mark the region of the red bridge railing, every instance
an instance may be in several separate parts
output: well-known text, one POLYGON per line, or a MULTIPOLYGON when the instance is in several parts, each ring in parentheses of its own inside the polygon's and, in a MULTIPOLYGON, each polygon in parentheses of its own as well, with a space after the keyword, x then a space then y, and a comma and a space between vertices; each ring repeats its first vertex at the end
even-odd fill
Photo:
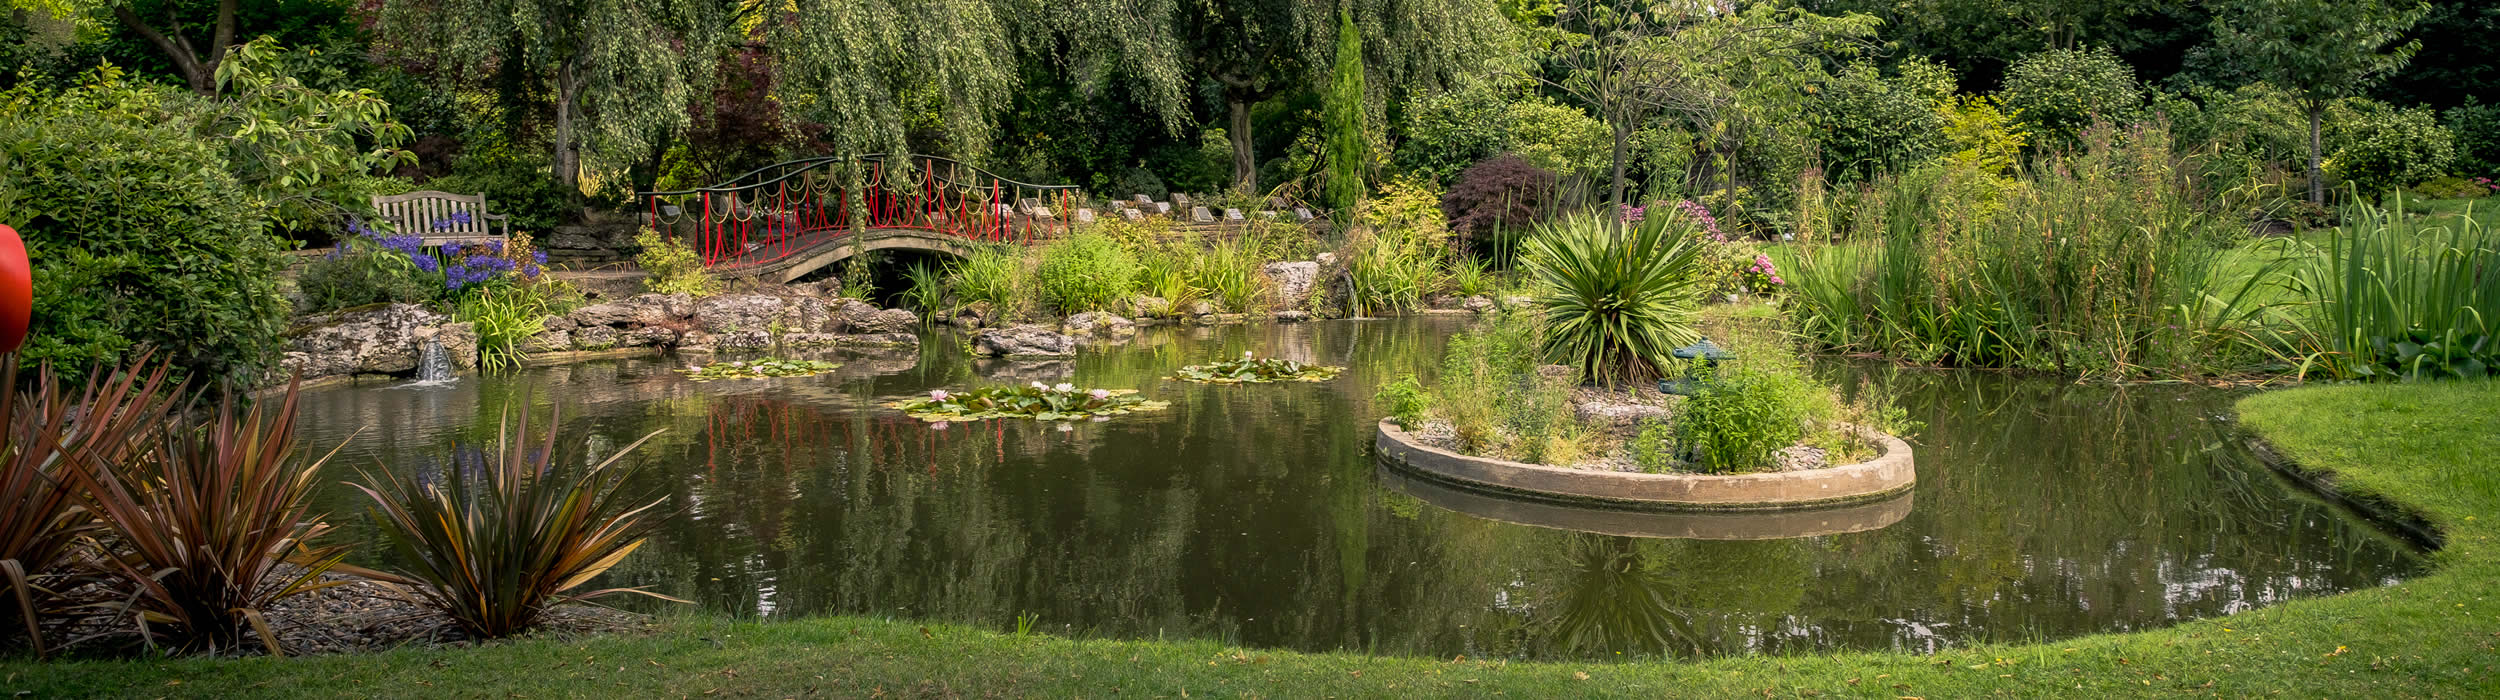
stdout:
POLYGON ((1024 243, 1066 234, 1075 209, 1085 203, 1082 191, 1074 185, 1037 185, 1007 179, 958 161, 935 156, 872 154, 853 157, 829 156, 785 161, 747 172, 718 185, 698 189, 639 193, 653 225, 669 237, 686 238, 708 267, 731 269, 769 264, 836 242, 854 233, 854 206, 865 229, 922 230, 979 241, 1024 243), (844 184, 857 182, 856 196, 844 184))

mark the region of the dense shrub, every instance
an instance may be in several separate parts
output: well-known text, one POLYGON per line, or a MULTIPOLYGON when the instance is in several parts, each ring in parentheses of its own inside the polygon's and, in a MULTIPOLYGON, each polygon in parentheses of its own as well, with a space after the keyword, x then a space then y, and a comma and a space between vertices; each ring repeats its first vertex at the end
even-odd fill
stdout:
POLYGON ((2063 149, 2078 146, 2081 133, 2097 119, 2123 124, 2133 121, 2146 98, 2132 68, 2105 46, 2088 49, 2057 49, 2036 53, 2019 60, 2009 69, 2000 100, 2013 112, 2042 148, 2063 149))
POLYGON ((2443 114, 2443 123, 2456 139, 2457 155, 2453 168, 2459 174, 2478 177, 2500 176, 2500 104, 2483 104, 2469 96, 2467 104, 2450 109, 2443 114))
POLYGON ((1604 123, 1579 109, 1540 98, 1515 102, 1508 107, 1506 116, 1509 132, 1502 147, 1506 151, 1517 155, 1538 168, 1566 175, 1594 172, 1608 166, 1611 153, 1611 135, 1604 123))
POLYGON ((1544 323, 1532 313, 1503 312, 1467 332, 1453 336, 1445 349, 1442 365, 1427 404, 1440 417, 1449 421, 1460 449, 1468 453, 1540 463, 1567 464, 1577 462, 1584 452, 1585 432, 1573 418, 1570 400, 1573 378, 1544 376, 1537 371, 1543 352, 1544 323))
POLYGON ((1462 236, 1479 240, 1497 239, 1502 232, 1521 232, 1539 221, 1555 204, 1557 181, 1553 172, 1536 166, 1515 154, 1505 154, 1473 165, 1463 172, 1440 201, 1440 206, 1452 230, 1462 236))
POLYGON ((490 212, 510 216, 509 223, 513 230, 546 232, 579 216, 572 199, 549 175, 551 171, 547 156, 536 149, 517 147, 498 134, 466 144, 465 152, 453 160, 450 174, 421 183, 420 188, 463 194, 483 194, 490 212))
POLYGON ((1952 163, 1979 172, 1994 174, 2010 174, 2019 166, 2022 149, 2030 142, 2030 134, 2023 130, 2013 114, 2005 110, 1993 99, 1981 96, 1964 96, 1952 100, 1944 118, 1945 159, 1952 163))
POLYGON ((284 262, 283 243, 266 229, 266 207, 229 173, 222 149, 161 118, 181 97, 165 89, 122 84, 108 75, 99 81, 44 97, 23 88, 8 93, 0 107, 0 205, 27 241, 36 289, 32 329, 23 355, 75 374, 142 345, 155 346, 187 373, 249 382, 274 355, 287 310, 277 285, 284 262))
POLYGON ((1041 301, 1054 311, 1071 314, 1087 311, 1112 309, 1132 292, 1140 267, 1134 255, 1113 237, 1089 229, 1049 244, 1042 250, 1039 264, 1035 271, 1035 288, 1041 301))
MULTIPOLYGON (((1946 151, 1945 117, 1936 86, 1912 82, 1931 75, 1927 70, 1889 79, 1871 62, 1852 63, 1830 79, 1810 102, 1807 114, 1819 138, 1822 161, 1827 171, 1838 180, 1860 180, 1900 164, 1922 162, 1946 151)), ((1953 90, 1948 73, 1940 92, 1948 97, 1953 90)), ((1934 66, 1926 61, 1911 61, 1904 66, 1934 66)))
POLYGON ((1471 165, 1498 154, 1508 144, 1509 134, 1503 123, 1509 106, 1495 90, 1484 86, 1472 86, 1464 89, 1417 95, 1403 108, 1405 138, 1398 146, 1391 161, 1399 171, 1437 183, 1448 182, 1471 165))
POLYGON ((2426 108, 2399 109, 2372 100, 2352 99, 2330 106, 2326 138, 2330 153, 2327 172, 2355 190, 2365 199, 2376 199, 2389 191, 2443 175, 2456 153, 2453 135, 2437 123, 2435 113, 2426 108))
POLYGON ((1699 457, 1694 463, 1707 473, 1734 473, 1771 468, 1776 453, 1798 442, 1804 436, 1813 386, 1798 374, 1744 365, 1701 371, 1700 389, 1686 401, 1676 419, 1681 444, 1699 457))
POLYGON ((1389 417, 1396 420, 1401 427, 1411 430, 1418 430, 1422 428, 1425 413, 1430 404, 1426 394, 1413 373, 1406 373, 1399 381, 1383 384, 1377 391, 1373 399, 1384 407, 1389 417))
POLYGON ((645 229, 637 234, 635 241, 639 249, 636 259, 637 264, 648 276, 644 283, 651 291, 663 294, 688 294, 698 296, 709 294, 718 286, 704 266, 701 257, 682 240, 663 238, 657 230, 645 229))
POLYGON ((986 245, 978 248, 970 255, 950 268, 951 290, 956 300, 964 304, 987 303, 1001 316, 1011 316, 1025 309, 1030 299, 1030 292, 1026 282, 1026 260, 1022 249, 1008 245, 986 245))

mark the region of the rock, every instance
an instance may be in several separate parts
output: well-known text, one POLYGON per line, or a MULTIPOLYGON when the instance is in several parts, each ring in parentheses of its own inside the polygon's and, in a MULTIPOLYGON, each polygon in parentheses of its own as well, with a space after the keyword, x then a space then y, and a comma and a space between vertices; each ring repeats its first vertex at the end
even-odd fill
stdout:
POLYGON ((575 250, 592 250, 606 248, 603 244, 595 238, 579 233, 559 231, 548 237, 543 246, 552 249, 575 250))
POLYGON ((1305 311, 1297 309, 1290 309, 1273 312, 1273 319, 1279 322, 1298 322, 1308 320, 1310 314, 1305 311))
POLYGON ((446 323, 432 328, 418 329, 415 336, 420 348, 428 341, 440 343, 454 370, 477 370, 479 360, 479 339, 473 323, 469 322, 446 323))
POLYGON ((1172 311, 1170 302, 1162 297, 1149 295, 1134 295, 1127 300, 1128 309, 1133 317, 1140 318, 1155 318, 1169 315, 1172 311))
POLYGON ((921 342, 919 336, 911 333, 884 333, 882 334, 847 334, 834 336, 838 345, 846 347, 917 347, 921 342))
POLYGON ((602 303, 583 306, 574 310, 567 318, 579 326, 612 326, 635 322, 639 316, 638 306, 626 303, 602 303))
POLYGON ((1314 261, 1320 265, 1325 266, 1334 264, 1337 260, 1337 256, 1333 253, 1327 252, 1316 254, 1314 261))
POLYGON ((787 309, 784 315, 789 329, 786 333, 813 333, 825 331, 833 322, 833 307, 822 299, 803 296, 786 298, 787 309))
POLYGON ((1106 312, 1084 312, 1068 317, 1063 323, 1062 330, 1071 335, 1118 337, 1130 336, 1136 334, 1136 327, 1131 320, 1106 312))
POLYGON ((659 325, 672 324, 690 319, 696 313, 697 301, 694 297, 684 294, 663 295, 654 293, 644 293, 630 298, 625 302, 635 309, 634 322, 646 325, 659 325))
POLYGON ((994 305, 984 300, 965 305, 957 309, 950 318, 952 324, 967 328, 977 328, 997 321, 994 305))
POLYGON ((1649 421, 1664 421, 1671 417, 1672 411, 1665 406, 1638 402, 1630 397, 1618 395, 1613 397, 1597 396, 1574 402, 1574 414, 1581 422, 1593 425, 1622 428, 1636 428, 1649 421))
POLYGON ((522 344, 522 351, 526 354, 572 351, 573 347, 570 330, 547 330, 534 335, 522 344))
POLYGON ((782 335, 779 340, 785 347, 800 348, 831 347, 838 344, 843 336, 838 334, 811 332, 791 333, 782 335))
POLYGON ((1473 295, 1465 298, 1462 303, 1462 308, 1480 314, 1495 310, 1495 304, 1490 298, 1482 295, 1473 295))
POLYGON ((578 327, 578 323, 574 321, 568 316, 550 316, 542 321, 542 329, 546 331, 568 331, 578 327))
POLYGON ((1073 357, 1076 341, 1070 336, 1055 332, 1044 326, 1025 324, 1006 328, 982 330, 972 338, 974 353, 987 356, 1016 357, 1073 357))
POLYGON ((575 349, 589 351, 604 350, 616 347, 621 336, 617 330, 603 325, 586 325, 572 332, 572 338, 575 349))
POLYGON ((747 331, 790 330, 785 314, 788 309, 784 300, 778 297, 757 294, 711 296, 695 302, 693 317, 698 328, 717 334, 747 331))
POLYGON ((680 335, 675 349, 680 352, 708 353, 714 351, 715 334, 700 330, 689 330, 680 335))
POLYGON ((712 346, 720 350, 753 350, 773 347, 773 335, 767 331, 758 329, 726 332, 717 334, 713 341, 712 346))
POLYGON ((871 333, 875 334, 892 333, 907 333, 913 331, 918 323, 918 317, 910 311, 895 309, 878 310, 875 306, 859 300, 844 300, 833 312, 835 320, 834 330, 850 334, 871 333))
POLYGON ((416 339, 419 330, 442 324, 447 318, 413 304, 395 304, 374 308, 332 313, 313 318, 313 327, 293 333, 286 344, 288 352, 303 354, 301 359, 289 358, 293 364, 287 368, 309 378, 359 373, 403 374, 416 370, 419 348, 416 339))
POLYGON ((1423 298, 1423 303, 1426 309, 1435 310, 1455 310, 1460 308, 1463 302, 1460 298, 1448 295, 1434 295, 1423 298))
POLYGON ((677 344, 680 332, 664 326, 645 326, 622 333, 621 340, 622 345, 634 347, 663 347, 677 344))
POLYGON ((1300 306, 1316 286, 1321 264, 1313 261, 1267 263, 1260 270, 1271 282, 1278 295, 1279 304, 1283 306, 1300 306))
POLYGON ((1195 316, 1204 316, 1214 313, 1214 307, 1209 302, 1201 300, 1201 301, 1192 302, 1188 307, 1189 314, 1195 316))

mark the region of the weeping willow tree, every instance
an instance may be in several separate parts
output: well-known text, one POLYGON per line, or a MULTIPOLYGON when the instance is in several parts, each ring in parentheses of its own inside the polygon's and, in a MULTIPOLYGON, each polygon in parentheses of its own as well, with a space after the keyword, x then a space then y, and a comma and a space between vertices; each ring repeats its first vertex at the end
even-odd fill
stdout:
POLYGON ((1364 103, 1365 87, 1361 37, 1349 13, 1341 13, 1332 80, 1326 95, 1325 129, 1326 191, 1328 204, 1340 212, 1350 212, 1359 202, 1365 193, 1363 180, 1367 145, 1364 128, 1364 103))
POLYGON ((504 86, 506 107, 550 117, 553 176, 569 195, 577 195, 585 167, 602 171, 643 160, 688 124, 688 97, 705 92, 725 40, 729 5, 701 0, 385 0, 379 18, 386 51, 430 64, 447 87, 491 79, 504 86), (540 95, 552 104, 537 105, 540 95))

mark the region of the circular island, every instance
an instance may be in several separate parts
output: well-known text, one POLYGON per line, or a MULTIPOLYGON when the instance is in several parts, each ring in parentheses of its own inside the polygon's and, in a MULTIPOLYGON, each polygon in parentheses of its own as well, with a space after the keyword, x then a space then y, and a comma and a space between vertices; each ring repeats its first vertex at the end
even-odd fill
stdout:
POLYGON ((1392 468, 1455 487, 1513 497, 1557 503, 1651 510, 1756 510, 1843 505, 1880 499, 1907 491, 1915 482, 1912 449, 1898 438, 1870 431, 1864 433, 1877 444, 1880 454, 1865 462, 1814 469, 1724 475, 1622 472, 1549 466, 1465 455, 1425 444, 1389 418, 1379 422, 1376 448, 1379 459, 1392 468))

